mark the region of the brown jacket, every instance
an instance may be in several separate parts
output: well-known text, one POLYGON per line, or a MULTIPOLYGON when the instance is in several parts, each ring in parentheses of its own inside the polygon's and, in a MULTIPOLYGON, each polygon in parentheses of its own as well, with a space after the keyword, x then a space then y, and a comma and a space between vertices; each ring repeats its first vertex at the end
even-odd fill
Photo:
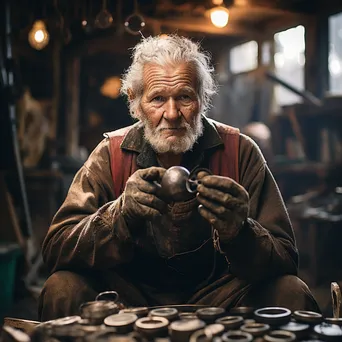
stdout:
MULTIPOLYGON (((120 213, 121 197, 116 199, 114 195, 110 167, 109 142, 107 138, 98 145, 75 177, 65 201, 55 216, 43 244, 43 258, 51 272, 64 269, 71 270, 84 270, 88 269, 103 270, 111 269, 133 280, 159 288, 177 288, 192 287, 215 280, 223 274, 230 272, 251 283, 269 277, 286 274, 297 274, 298 258, 294 235, 287 212, 275 181, 259 149, 251 139, 240 133, 239 168, 240 183, 250 194, 250 208, 248 224, 233 241, 226 243, 221 240, 221 247, 232 265, 229 270, 223 256, 214 250, 211 238, 211 230, 208 223, 198 214, 196 197, 185 203, 176 203, 169 205, 168 214, 158 222, 145 222, 136 227, 128 227, 120 213)), ((188 152, 184 156, 182 165, 190 170, 198 166, 207 167, 214 150, 223 143, 212 120, 204 118, 204 133, 192 151, 188 152)), ((139 169, 158 165, 154 152, 144 139, 142 126, 138 124, 131 129, 122 143, 122 148, 138 153, 137 162, 139 169)))

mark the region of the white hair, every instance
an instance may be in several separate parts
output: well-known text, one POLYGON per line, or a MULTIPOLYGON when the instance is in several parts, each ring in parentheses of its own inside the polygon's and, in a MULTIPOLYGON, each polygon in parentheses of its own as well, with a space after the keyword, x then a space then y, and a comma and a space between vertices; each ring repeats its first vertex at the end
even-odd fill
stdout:
POLYGON ((137 117, 136 114, 139 107, 141 98, 143 93, 143 68, 146 63, 155 63, 159 65, 178 64, 183 62, 192 63, 196 68, 198 83, 198 93, 200 105, 200 113, 205 114, 209 108, 211 99, 216 92, 217 87, 213 75, 214 69, 210 64, 210 57, 208 53, 200 50, 200 46, 187 38, 176 35, 169 35, 167 36, 158 36, 145 38, 133 48, 133 52, 132 56, 133 62, 122 78, 122 82, 121 93, 128 96, 129 105, 130 112, 133 117, 137 117), (128 95, 131 90, 133 97, 128 95))

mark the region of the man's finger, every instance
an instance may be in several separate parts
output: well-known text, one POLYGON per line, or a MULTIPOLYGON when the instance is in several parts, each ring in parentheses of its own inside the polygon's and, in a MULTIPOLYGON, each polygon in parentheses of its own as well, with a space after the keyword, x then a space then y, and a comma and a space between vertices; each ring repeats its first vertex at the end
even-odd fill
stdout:
POLYGON ((141 172, 140 174, 141 178, 147 181, 156 181, 160 182, 162 178, 166 171, 166 169, 159 167, 153 167, 139 171, 141 172))
POLYGON ((167 211, 167 204, 156 196, 150 194, 138 193, 136 197, 135 196, 135 201, 142 205, 158 210, 158 212, 162 213, 166 213, 167 211))
POLYGON ((228 193, 226 193, 222 191, 210 188, 208 188, 202 184, 198 186, 198 196, 200 196, 208 200, 216 202, 221 205, 228 209, 234 210, 235 209, 242 205, 245 205, 246 201, 244 199, 235 197, 228 193))
POLYGON ((240 185, 232 179, 228 177, 218 176, 208 175, 210 176, 203 177, 200 182, 208 188, 210 188, 220 190, 224 192, 225 193, 229 193, 234 196, 238 197, 243 196, 245 196, 246 190, 240 185))
POLYGON ((209 210, 204 207, 203 205, 199 205, 198 210, 201 216, 207 220, 212 226, 216 226, 215 225, 218 221, 218 217, 209 210))
POLYGON ((144 193, 151 194, 158 194, 160 186, 159 185, 154 183, 155 182, 149 182, 142 179, 140 179, 136 184, 138 190, 144 193))
POLYGON ((158 210, 142 204, 140 204, 139 207, 140 207, 139 210, 140 217, 147 220, 153 220, 153 219, 162 217, 162 215, 158 210))
POLYGON ((225 219, 228 213, 230 213, 230 210, 225 207, 221 204, 215 201, 213 201, 209 200, 204 197, 199 195, 200 196, 197 196, 198 201, 204 206, 204 208, 208 209, 218 217, 222 219, 225 219))

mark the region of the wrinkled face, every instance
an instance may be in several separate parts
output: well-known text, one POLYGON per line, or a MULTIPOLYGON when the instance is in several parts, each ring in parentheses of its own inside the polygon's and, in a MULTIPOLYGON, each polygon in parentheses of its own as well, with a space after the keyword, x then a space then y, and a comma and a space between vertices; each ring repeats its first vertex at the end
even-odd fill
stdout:
POLYGON ((202 134, 203 128, 199 110, 200 106, 197 90, 197 79, 195 67, 191 64, 187 63, 163 66, 151 63, 144 66, 144 88, 139 110, 137 115, 145 125, 145 136, 155 150, 159 153, 171 152, 176 153, 182 153, 191 149, 198 138, 202 134))

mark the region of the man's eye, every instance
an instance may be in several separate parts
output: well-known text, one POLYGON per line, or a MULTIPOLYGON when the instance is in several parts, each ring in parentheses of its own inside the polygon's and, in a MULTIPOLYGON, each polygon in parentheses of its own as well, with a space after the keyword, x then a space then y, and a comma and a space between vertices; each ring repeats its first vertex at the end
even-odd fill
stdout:
POLYGON ((165 101, 163 100, 165 99, 161 96, 157 96, 153 98, 152 101, 159 102, 165 101))
POLYGON ((183 101, 187 101, 191 100, 191 97, 188 95, 182 95, 178 98, 183 101))

